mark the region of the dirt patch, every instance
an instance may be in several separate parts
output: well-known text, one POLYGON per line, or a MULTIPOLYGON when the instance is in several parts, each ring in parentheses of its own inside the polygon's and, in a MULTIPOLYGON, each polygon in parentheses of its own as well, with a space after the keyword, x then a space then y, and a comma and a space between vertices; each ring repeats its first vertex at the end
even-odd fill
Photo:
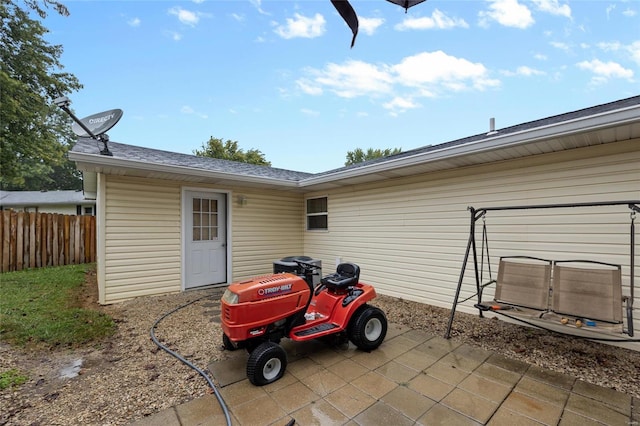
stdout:
POLYGON ((86 272, 84 283, 77 291, 75 297, 74 305, 83 309, 100 310, 100 306, 98 302, 99 298, 99 292, 97 280, 97 271, 93 268, 86 272))

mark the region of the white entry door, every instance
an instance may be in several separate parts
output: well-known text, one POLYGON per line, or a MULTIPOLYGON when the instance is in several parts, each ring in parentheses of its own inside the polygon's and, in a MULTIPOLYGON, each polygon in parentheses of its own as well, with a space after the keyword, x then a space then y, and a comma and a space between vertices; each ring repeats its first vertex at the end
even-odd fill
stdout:
POLYGON ((190 288, 226 282, 227 247, 226 240, 226 194, 189 191, 186 194, 186 212, 185 216, 186 242, 185 252, 186 258, 185 288, 190 288))

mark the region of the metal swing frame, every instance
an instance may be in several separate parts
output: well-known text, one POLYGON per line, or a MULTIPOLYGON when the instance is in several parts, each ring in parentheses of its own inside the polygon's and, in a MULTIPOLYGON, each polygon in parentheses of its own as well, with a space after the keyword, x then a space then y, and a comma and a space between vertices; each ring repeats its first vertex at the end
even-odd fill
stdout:
MULTIPOLYGON (((449 320, 444 338, 450 338, 457 305, 477 296, 478 304, 482 304, 482 293, 485 287, 497 282, 491 276, 491 268, 485 219, 488 212, 493 211, 548 209, 608 206, 620 206, 625 205, 631 210, 630 243, 630 297, 627 304, 627 334, 633 338, 633 315, 632 317, 634 299, 635 243, 635 228, 634 221, 636 213, 640 213, 640 200, 633 200, 629 201, 617 201, 607 202, 548 204, 521 206, 487 207, 478 208, 468 207, 470 214, 470 233, 449 320), (459 300, 463 281, 470 256, 472 256, 474 269, 476 288, 476 293, 463 300, 459 300), (480 256, 481 260, 479 265, 478 258, 478 250, 476 238, 476 224, 481 218, 483 222, 483 227, 480 256), (490 280, 483 284, 484 258, 486 254, 490 280)), ((550 331, 554 330, 512 316, 498 311, 494 311, 498 313, 532 326, 550 331)), ((639 339, 612 339, 595 337, 587 337, 591 340, 619 342, 633 342, 640 341, 639 339)), ((479 308, 479 316, 483 318, 483 311, 479 308)))

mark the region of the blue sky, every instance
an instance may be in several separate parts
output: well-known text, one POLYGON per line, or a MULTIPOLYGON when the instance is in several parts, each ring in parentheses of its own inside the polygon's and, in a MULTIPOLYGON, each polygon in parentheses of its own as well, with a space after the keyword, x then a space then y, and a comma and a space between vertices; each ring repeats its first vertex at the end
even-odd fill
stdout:
POLYGON ((238 141, 241 149, 259 149, 274 167, 318 173, 343 166, 347 152, 356 148, 411 148, 440 143, 488 131, 490 118, 494 116, 497 129, 640 94, 640 1, 560 0, 429 0, 406 11, 384 0, 351 0, 360 20, 360 31, 354 47, 350 48, 351 32, 328 0, 67 1, 70 17, 59 17, 52 10, 43 22, 50 31, 46 40, 63 46, 62 64, 85 85, 81 91, 69 94, 75 113, 80 117, 115 108, 125 111, 122 120, 108 133, 112 141, 190 154, 212 137, 238 141))

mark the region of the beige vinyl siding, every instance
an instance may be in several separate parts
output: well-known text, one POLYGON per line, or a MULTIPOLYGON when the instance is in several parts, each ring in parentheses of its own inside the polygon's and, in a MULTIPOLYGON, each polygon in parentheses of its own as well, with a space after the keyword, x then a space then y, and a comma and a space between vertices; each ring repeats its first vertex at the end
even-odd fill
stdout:
POLYGON ((106 176, 106 184, 105 219, 107 232, 104 239, 105 267, 104 303, 112 303, 140 296, 181 291, 181 233, 180 186, 174 182, 115 176, 106 176))
MULTIPOLYGON (((181 196, 183 188, 179 182, 115 176, 105 176, 105 221, 108 232, 104 237, 104 267, 101 303, 112 303, 140 296, 179 292, 182 288, 182 249, 181 196)), ((222 188, 203 185, 183 189, 220 191, 227 194, 232 228, 228 236, 231 249, 232 280, 272 272, 272 262, 285 256, 303 254, 304 201, 302 195, 277 191, 262 191, 254 189, 222 188), (246 197, 246 205, 240 205, 240 196, 246 197)))
POLYGON ((300 194, 277 191, 240 190, 236 189, 233 196, 232 224, 233 246, 233 279, 237 280, 260 274, 269 273, 273 270, 273 261, 286 256, 297 255, 303 255, 304 203, 304 197, 300 194), (241 206, 238 201, 241 196, 246 197, 246 204, 241 206))
MULTIPOLYGON (((450 309, 458 281, 469 234, 470 215, 467 206, 480 207, 640 199, 640 140, 626 142, 538 156, 491 165, 389 180, 385 182, 307 194, 307 196, 328 196, 329 232, 305 232, 305 254, 322 259, 325 273, 335 266, 336 258, 361 265, 361 280, 374 284, 379 292, 450 309)), ((623 264, 623 286, 629 284, 629 209, 622 206, 615 208, 490 212, 487 217, 493 276, 497 275, 497 263, 501 255, 528 255, 558 259, 581 258, 623 264)), ((460 299, 474 295, 473 266, 469 263, 460 299)), ((640 291, 636 291, 634 329, 640 329, 640 291)), ((459 309, 475 313, 472 299, 459 309)), ((636 266, 636 289, 640 288, 640 268, 636 266)), ((480 249, 482 221, 478 221, 478 249, 480 249)), ((634 264, 640 265, 640 252, 634 264)))

